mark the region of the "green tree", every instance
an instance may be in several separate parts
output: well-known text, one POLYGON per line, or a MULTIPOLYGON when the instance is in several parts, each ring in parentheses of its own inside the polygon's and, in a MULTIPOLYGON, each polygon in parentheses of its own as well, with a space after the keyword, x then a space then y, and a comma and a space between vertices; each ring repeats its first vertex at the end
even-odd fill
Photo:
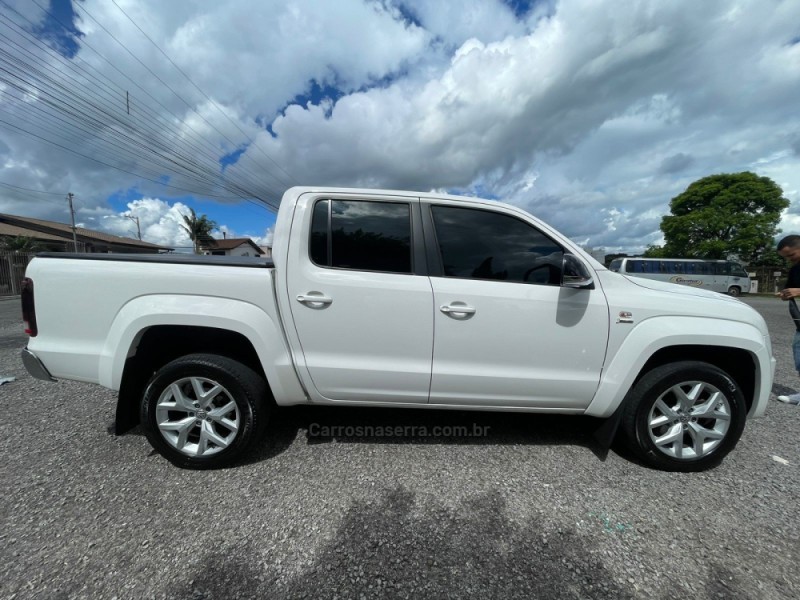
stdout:
POLYGON ((0 238, 0 250, 9 251, 30 253, 39 251, 42 249, 40 244, 35 238, 26 236, 10 236, 6 237, 0 238))
POLYGON ((667 254, 666 248, 660 246, 654 245, 649 245, 645 251, 641 256, 648 258, 673 258, 673 256, 667 254))
POLYGON ((670 202, 671 215, 663 216, 661 226, 666 241, 663 247, 650 247, 647 256, 660 256, 693 258, 724 259, 734 255, 744 262, 749 263, 774 250, 774 239, 779 231, 777 227, 782 211, 789 206, 789 202, 783 195, 782 189, 771 179, 748 172, 713 175, 696 181, 670 202))
POLYGON ((189 208, 191 215, 182 215, 185 222, 181 227, 187 232, 194 245, 194 253, 201 254, 202 250, 210 245, 212 238, 210 234, 217 224, 205 215, 198 217, 193 209, 189 208))

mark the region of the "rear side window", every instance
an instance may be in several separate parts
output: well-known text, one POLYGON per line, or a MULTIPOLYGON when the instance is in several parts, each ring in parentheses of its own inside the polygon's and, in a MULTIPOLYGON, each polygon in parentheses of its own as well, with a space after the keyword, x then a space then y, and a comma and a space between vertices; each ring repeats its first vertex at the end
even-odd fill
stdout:
POLYGON ((495 280, 535 284, 560 285, 563 256, 563 249, 534 227, 512 216, 488 211, 446 206, 432 206, 432 213, 440 252, 446 277, 495 280))
POLYGON ((312 261, 321 266, 346 269, 398 273, 412 273, 411 230, 411 220, 410 205, 406 203, 388 203, 371 201, 321 200, 315 204, 313 211, 309 252, 312 261))

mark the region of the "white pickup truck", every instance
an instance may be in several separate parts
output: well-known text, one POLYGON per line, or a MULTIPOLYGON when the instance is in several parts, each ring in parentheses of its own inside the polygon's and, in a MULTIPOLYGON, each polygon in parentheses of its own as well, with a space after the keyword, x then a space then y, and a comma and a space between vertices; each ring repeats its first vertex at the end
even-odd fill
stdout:
POLYGON ((229 463, 260 442, 272 405, 334 405, 560 413, 598 417, 607 441, 619 432, 642 462, 664 470, 697 471, 716 465, 737 444, 747 419, 764 413, 775 369, 767 327, 756 311, 739 301, 719 294, 611 273, 564 236, 522 210, 493 201, 411 192, 307 188, 288 189, 282 200, 276 223, 272 259, 160 255, 41 254, 28 265, 22 300, 29 340, 22 359, 32 376, 92 382, 119 392, 116 425, 119 434, 140 423, 154 448, 178 467, 209 468, 229 463))

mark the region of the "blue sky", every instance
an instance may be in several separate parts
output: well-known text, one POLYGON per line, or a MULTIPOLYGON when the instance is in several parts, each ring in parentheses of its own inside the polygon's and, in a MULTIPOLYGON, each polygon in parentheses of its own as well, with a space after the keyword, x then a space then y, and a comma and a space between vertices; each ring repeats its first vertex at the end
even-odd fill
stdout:
POLYGON ((636 252, 661 239, 658 225, 671 199, 698 178, 715 173, 751 170, 776 180, 792 203, 781 220, 784 231, 800 231, 800 50, 800 3, 789 1, 732 0, 725 3, 558 0, 531 2, 512 0, 343 0, 333 3, 316 0, 221 0, 211 3, 169 3, 153 0, 81 1, 52 0, 46 12, 27 0, 10 0, 2 26, 17 64, 3 64, 18 77, 0 91, 0 211, 67 222, 65 192, 74 192, 80 223, 114 233, 132 235, 131 213, 141 218, 145 240, 176 246, 187 243, 179 224, 189 207, 219 223, 221 232, 267 241, 275 218, 255 197, 274 205, 289 185, 330 185, 442 191, 504 200, 534 213, 579 243, 612 251, 636 252))

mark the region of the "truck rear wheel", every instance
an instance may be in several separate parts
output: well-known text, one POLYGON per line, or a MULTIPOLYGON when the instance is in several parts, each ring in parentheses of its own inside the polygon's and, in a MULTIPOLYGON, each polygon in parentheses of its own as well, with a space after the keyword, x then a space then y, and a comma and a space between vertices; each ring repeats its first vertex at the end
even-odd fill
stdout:
POLYGON ((267 401, 269 393, 265 380, 251 369, 229 358, 211 354, 192 354, 177 359, 162 367, 147 384, 141 406, 141 421, 150 444, 164 457, 179 467, 197 469, 217 468, 228 464, 248 451, 261 436, 266 425, 270 405, 267 401))
POLYGON ((628 393, 621 426, 631 450, 648 465, 667 471, 700 471, 716 466, 736 445, 742 433, 746 418, 746 406, 743 394, 733 379, 720 369, 708 363, 685 361, 660 366, 645 374, 628 393))

